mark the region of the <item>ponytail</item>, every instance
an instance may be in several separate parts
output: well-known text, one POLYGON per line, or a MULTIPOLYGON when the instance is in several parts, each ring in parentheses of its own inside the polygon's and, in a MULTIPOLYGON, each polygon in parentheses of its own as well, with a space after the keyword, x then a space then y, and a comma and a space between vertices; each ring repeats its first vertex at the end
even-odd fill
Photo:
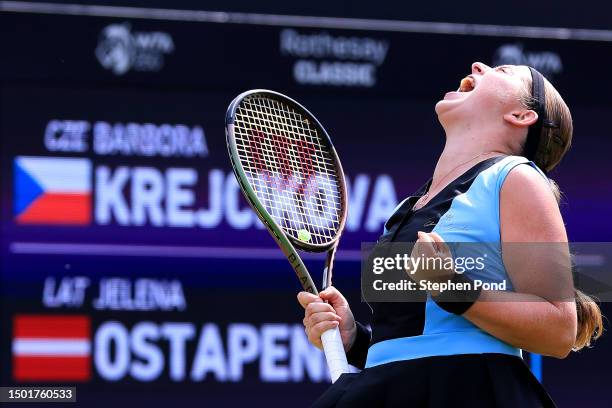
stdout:
POLYGON ((590 347, 592 342, 598 339, 603 334, 603 319, 601 311, 595 300, 581 291, 577 289, 575 291, 575 298, 578 324, 576 340, 573 347, 574 352, 586 347, 590 347))

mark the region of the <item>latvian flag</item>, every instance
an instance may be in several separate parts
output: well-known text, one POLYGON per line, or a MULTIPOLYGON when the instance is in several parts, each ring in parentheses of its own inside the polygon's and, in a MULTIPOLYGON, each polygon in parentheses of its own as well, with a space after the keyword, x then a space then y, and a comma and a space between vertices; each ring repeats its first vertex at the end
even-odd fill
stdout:
POLYGON ((14 317, 12 350, 13 358, 13 376, 16 381, 85 381, 90 379, 91 375, 90 361, 91 337, 90 319, 86 316, 80 315, 17 315, 14 317))

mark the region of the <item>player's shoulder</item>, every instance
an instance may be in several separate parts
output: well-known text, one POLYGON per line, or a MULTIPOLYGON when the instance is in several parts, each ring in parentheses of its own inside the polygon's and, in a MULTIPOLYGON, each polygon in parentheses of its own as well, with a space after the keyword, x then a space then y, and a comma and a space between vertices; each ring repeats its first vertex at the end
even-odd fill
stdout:
POLYGON ((514 166, 508 173, 504 181, 502 188, 502 194, 505 192, 510 193, 510 197, 516 199, 529 199, 540 198, 545 200, 554 199, 551 183, 549 179, 528 163, 514 166))
POLYGON ((520 165, 513 168, 508 174, 501 189, 500 196, 500 205, 507 210, 518 215, 525 220, 529 220, 533 217, 540 217, 546 214, 557 214, 559 210, 559 206, 553 190, 553 186, 549 179, 528 163, 524 165, 520 165))
POLYGON ((520 240, 521 237, 537 241, 543 240, 556 241, 565 239, 563 223, 558 204, 550 181, 536 169, 527 163, 526 165, 518 165, 510 171, 502 187, 500 194, 500 216, 502 223, 506 230, 506 235, 520 240), (515 229, 518 234, 516 238, 508 229, 515 229))

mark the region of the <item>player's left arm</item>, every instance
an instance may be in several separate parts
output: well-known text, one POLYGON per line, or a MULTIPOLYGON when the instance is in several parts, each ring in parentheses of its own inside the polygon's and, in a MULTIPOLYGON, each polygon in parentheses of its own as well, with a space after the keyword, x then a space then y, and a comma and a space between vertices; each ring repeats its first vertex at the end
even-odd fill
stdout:
POLYGON ((508 343, 531 352, 563 358, 571 351, 576 339, 577 319, 567 235, 557 202, 547 181, 530 166, 520 164, 509 173, 500 191, 500 222, 504 264, 514 287, 515 292, 494 291, 483 291, 480 298, 463 316, 482 329, 508 343))

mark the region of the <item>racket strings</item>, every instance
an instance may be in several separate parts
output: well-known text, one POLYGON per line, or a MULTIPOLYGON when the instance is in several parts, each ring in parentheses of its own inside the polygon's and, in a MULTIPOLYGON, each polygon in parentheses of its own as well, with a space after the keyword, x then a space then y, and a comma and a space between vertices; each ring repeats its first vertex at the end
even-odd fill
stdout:
POLYGON ((308 243, 326 244, 336 237, 340 225, 343 207, 340 183, 336 170, 335 162, 325 139, 319 135, 316 125, 297 111, 272 98, 256 95, 244 99, 237 110, 234 131, 239 158, 252 187, 259 199, 278 224, 290 235, 297 239, 304 240, 303 229, 308 232, 308 243))
MULTIPOLYGON (((267 197, 276 199, 277 200, 268 200, 268 206, 277 219, 280 218, 281 223, 286 229, 295 234, 299 234, 299 230, 304 228, 308 223, 308 219, 317 227, 328 239, 330 236, 325 229, 326 225, 324 224, 329 224, 329 220, 322 220, 320 216, 321 214, 325 215, 327 214, 319 209, 319 214, 315 214, 315 217, 312 217, 314 211, 312 206, 303 206, 305 205, 298 206, 298 210, 297 214, 295 212, 286 211, 288 207, 284 205, 280 208, 273 203, 280 201, 278 199, 280 197, 267 197), (308 212, 303 211, 304 209, 309 210, 308 212), (296 215, 302 215, 300 217, 296 217, 296 215), (305 218, 307 214, 310 218, 305 218), (307 221, 305 222, 299 222, 301 221, 307 221)), ((271 101, 266 99, 265 105, 268 109, 265 113, 270 113, 270 109, 278 115, 279 108, 277 104, 277 106, 271 106, 271 101)), ((279 160, 275 169, 282 173, 286 174, 286 170, 282 169, 283 164, 287 164, 285 160, 279 160)), ((285 188, 288 187, 285 179, 283 177, 283 181, 285 181, 284 185, 277 183, 276 187, 277 191, 282 191, 286 192, 285 188)), ((308 160, 303 167, 307 167, 302 169, 304 174, 308 175, 308 174, 312 172, 308 169, 310 160, 308 160)), ((282 116, 281 115, 281 119, 285 126, 285 130, 289 130, 290 134, 292 129, 287 129, 288 122, 286 117, 282 116)), ((265 189, 265 188, 260 190, 270 196, 269 192, 274 190, 265 189)), ((289 123, 293 128, 297 127, 295 120, 293 123, 289 123)), ((319 237, 315 233, 314 237, 314 241, 317 242, 319 237)), ((303 149, 300 158, 304 159, 303 149)), ((321 206, 320 199, 322 198, 318 196, 319 200, 319 206, 321 206)), ((286 202, 287 196, 282 197, 286 202)), ((269 117, 266 117, 266 121, 269 122, 269 117)), ((294 115, 291 116, 295 119, 297 117, 294 115)), ((259 166, 258 170, 263 170, 259 166)), ((310 228, 309 232, 312 232, 312 228, 310 228)), ((295 163, 295 159, 291 161, 295 163)), ((292 203, 288 203, 290 207, 292 203)), ((277 156, 282 157, 282 154, 277 156)), ((277 153, 279 151, 275 149, 277 153)), ((312 190, 311 188, 306 190, 312 190)), ((270 182, 269 178, 267 181, 270 182)), ((280 143, 275 143, 277 145, 280 143)), ((277 146, 272 146, 276 148, 277 146)), ((329 225, 326 226, 329 228, 329 225)), ((319 154, 319 158, 321 157, 319 154)), ((315 187, 314 191, 316 191, 315 187)))

